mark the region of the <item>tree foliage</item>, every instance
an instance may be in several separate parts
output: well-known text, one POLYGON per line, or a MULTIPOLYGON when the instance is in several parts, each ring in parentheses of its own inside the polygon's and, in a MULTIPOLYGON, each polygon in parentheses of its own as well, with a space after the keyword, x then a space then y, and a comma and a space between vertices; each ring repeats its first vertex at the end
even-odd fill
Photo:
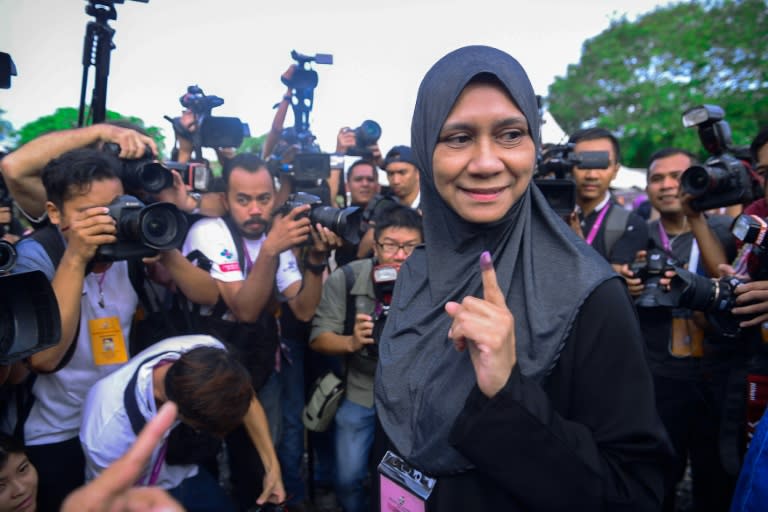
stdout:
MULTIPOLYGON (((71 107, 63 107, 56 110, 53 114, 41 117, 21 127, 19 131, 19 138, 18 143, 21 145, 49 132, 77 128, 79 110, 71 107)), ((153 126, 146 126, 143 120, 137 117, 131 116, 127 116, 108 110, 106 113, 107 120, 114 120, 121 119, 129 121, 145 129, 148 133, 155 141, 161 154, 164 152, 164 137, 160 128, 153 126)))
POLYGON ((237 150, 237 153, 250 152, 255 154, 260 155, 262 148, 268 134, 264 134, 257 137, 247 137, 243 139, 243 141, 237 150))
POLYGON ((768 125, 768 0, 711 0, 681 3, 659 8, 631 22, 624 18, 613 21, 608 29, 584 43, 579 63, 568 67, 566 77, 558 77, 549 89, 547 101, 550 111, 567 133, 582 127, 597 125, 611 130, 621 137, 624 164, 635 167, 645 167, 648 158, 654 151, 666 146, 679 146, 707 156, 700 146, 695 129, 682 128, 681 115, 684 110, 700 104, 715 104, 722 107, 731 126, 735 145, 746 145, 762 126, 768 125))

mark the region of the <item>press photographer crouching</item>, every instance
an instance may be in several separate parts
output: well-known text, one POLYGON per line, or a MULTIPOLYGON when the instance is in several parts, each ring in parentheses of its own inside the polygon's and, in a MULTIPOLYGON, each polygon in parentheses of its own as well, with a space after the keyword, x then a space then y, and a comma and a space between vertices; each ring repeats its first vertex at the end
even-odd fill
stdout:
POLYGON ((66 495, 83 483, 84 460, 77 438, 80 426, 81 408, 86 394, 96 381, 114 371, 128 360, 129 352, 128 342, 138 297, 129 274, 129 258, 141 265, 139 257, 157 254, 157 250, 168 250, 181 242, 186 226, 174 206, 161 204, 145 207, 134 198, 126 196, 119 175, 119 163, 106 152, 93 149, 76 149, 65 153, 49 162, 42 171, 41 181, 47 196, 46 209, 51 223, 17 244, 18 259, 13 273, 42 271, 50 282, 56 297, 61 321, 61 332, 55 346, 28 356, 28 366, 36 375, 31 390, 33 399, 18 419, 28 452, 40 475, 40 510, 57 510, 66 495))
POLYGON ((311 348, 322 353, 346 356, 345 396, 334 418, 335 428, 336 472, 335 493, 345 511, 354 512, 368 510, 369 492, 364 485, 368 470, 368 460, 374 438, 375 418, 373 386, 378 357, 377 342, 385 324, 395 279, 400 265, 423 240, 421 216, 417 211, 402 205, 395 205, 375 218, 374 239, 374 257, 354 261, 335 270, 324 284, 322 297, 314 318, 310 338, 311 348))

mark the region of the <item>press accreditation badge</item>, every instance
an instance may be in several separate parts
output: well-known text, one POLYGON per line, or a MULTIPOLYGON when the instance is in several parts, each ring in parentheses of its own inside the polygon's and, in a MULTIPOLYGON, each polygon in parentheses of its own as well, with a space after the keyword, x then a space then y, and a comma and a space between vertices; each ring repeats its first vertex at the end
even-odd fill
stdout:
POLYGON ((96 319, 89 320, 89 330, 91 342, 91 346, 95 365, 100 366, 119 364, 124 363, 128 361, 128 354, 118 315, 108 316, 104 316, 96 319))
POLYGON ((413 467, 391 451, 387 451, 378 467, 380 482, 380 512, 426 512, 426 502, 433 490, 436 483, 436 479, 428 476, 413 467))

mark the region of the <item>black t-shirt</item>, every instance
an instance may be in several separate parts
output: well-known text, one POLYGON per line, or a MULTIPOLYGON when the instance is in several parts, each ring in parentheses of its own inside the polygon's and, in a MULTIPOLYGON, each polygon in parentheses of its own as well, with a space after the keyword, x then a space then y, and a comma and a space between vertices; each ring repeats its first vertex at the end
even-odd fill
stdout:
MULTIPOLYGON (((611 214, 610 209, 603 218, 598 231, 592 244, 593 248, 611 263, 622 264, 634 262, 637 251, 647 248, 648 230, 646 222, 637 214, 630 212, 624 232, 615 242, 609 253, 607 249, 605 237, 607 220, 611 214)), ((600 215, 600 211, 594 210, 582 220, 581 225, 583 234, 586 238, 600 215)), ((612 208, 621 208, 621 206, 610 201, 606 207, 612 208)))
MULTIPOLYGON (((666 308, 637 308, 641 327, 648 351, 649 362, 654 374, 673 378, 698 379, 704 373, 709 373, 726 364, 733 353, 733 344, 731 340, 723 340, 714 338, 704 338, 704 357, 675 357, 670 352, 670 339, 672 326, 673 310, 666 308)), ((730 231, 732 218, 722 215, 715 215, 707 218, 708 224, 722 244, 728 259, 732 259, 736 252, 735 240, 730 231)), ((688 265, 694 238, 690 231, 677 236, 667 237, 672 254, 680 264, 688 265)), ((664 250, 664 245, 659 228, 659 221, 655 220, 648 224, 649 245, 664 250)), ((690 315, 690 310, 678 309, 673 312, 676 317, 690 315)), ((699 274, 704 274, 700 256, 696 269, 688 269, 699 274)))

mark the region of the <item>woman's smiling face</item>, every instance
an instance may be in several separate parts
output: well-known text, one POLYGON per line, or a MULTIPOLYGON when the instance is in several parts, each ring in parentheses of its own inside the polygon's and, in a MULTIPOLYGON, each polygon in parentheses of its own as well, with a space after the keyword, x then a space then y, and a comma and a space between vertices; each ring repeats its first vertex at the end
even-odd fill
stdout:
POLYGON ((489 223, 501 219, 522 195, 531 181, 535 164, 535 145, 530 133, 526 118, 501 85, 483 82, 471 82, 462 91, 442 127, 433 155, 433 170, 436 189, 449 206, 465 220, 476 223, 489 223))

